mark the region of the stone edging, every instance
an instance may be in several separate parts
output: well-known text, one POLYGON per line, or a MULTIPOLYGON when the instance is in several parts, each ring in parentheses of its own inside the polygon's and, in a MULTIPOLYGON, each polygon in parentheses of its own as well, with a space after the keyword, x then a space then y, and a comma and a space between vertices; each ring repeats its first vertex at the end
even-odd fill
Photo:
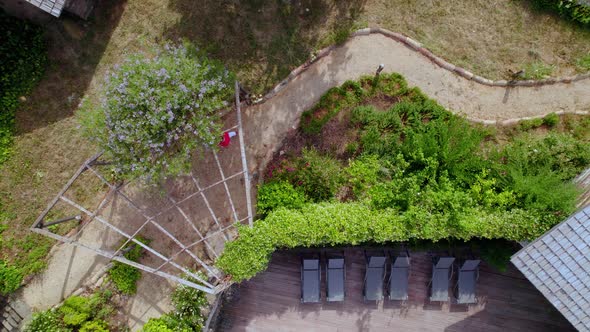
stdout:
MULTIPOLYGON (((380 34, 392 39, 423 55, 438 66, 451 72, 465 79, 470 80, 483 85, 494 87, 535 87, 560 83, 569 83, 590 78, 590 72, 573 76, 560 78, 551 78, 540 80, 519 80, 515 81, 499 80, 495 81, 476 75, 465 69, 454 65, 435 55, 420 43, 400 33, 392 32, 382 28, 365 28, 356 31, 351 34, 351 38, 353 37, 374 34, 380 34)), ((306 70, 314 63, 320 59, 326 56, 340 45, 332 45, 318 51, 314 56, 303 64, 294 69, 288 76, 278 84, 269 92, 261 98, 255 101, 255 104, 263 103, 270 99, 285 88, 287 84, 306 70)), ((515 124, 520 121, 544 117, 542 116, 509 119, 501 121, 476 119, 468 119, 471 121, 488 125, 501 125, 506 126, 515 124)), ((589 115, 590 112, 584 111, 571 112, 557 111, 557 115, 567 114, 589 115)))

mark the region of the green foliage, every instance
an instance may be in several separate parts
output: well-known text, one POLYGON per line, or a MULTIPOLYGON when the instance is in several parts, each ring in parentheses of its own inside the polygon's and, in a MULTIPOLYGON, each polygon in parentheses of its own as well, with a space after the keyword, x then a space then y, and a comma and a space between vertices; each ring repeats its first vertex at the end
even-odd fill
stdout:
POLYGON ((29 324, 25 327, 24 332, 67 332, 71 330, 63 326, 63 324, 60 319, 56 311, 51 309, 45 311, 39 312, 34 314, 32 319, 29 324))
POLYGON ((19 97, 29 93, 43 75, 47 60, 45 43, 41 28, 30 23, 10 16, 0 9, 0 30, 3 36, 0 45, 0 164, 9 158, 14 124, 14 114, 19 102, 19 97))
POLYGON ((201 291, 183 285, 179 285, 172 295, 172 303, 175 308, 173 312, 163 315, 158 318, 151 318, 143 327, 142 332, 168 332, 172 331, 189 332, 200 331, 202 330, 205 319, 201 311, 203 307, 208 304, 205 294, 201 291))
MULTIPOLYGON (((520 209, 502 210, 490 212, 480 208, 465 207, 458 213, 432 213, 428 207, 414 206, 402 214, 396 209, 374 210, 362 203, 321 203, 309 204, 298 210, 280 209, 276 210, 263 220, 257 221, 253 228, 240 226, 238 239, 226 244, 226 248, 216 264, 236 281, 247 280, 266 268, 272 252, 279 248, 350 245, 369 243, 380 244, 390 242, 406 241, 410 239, 427 239, 435 241, 452 238, 466 240, 477 237, 492 239, 499 238, 514 240, 532 239, 542 234, 552 226, 538 214, 520 209)), ((433 204, 444 205, 444 202, 434 202, 433 204)), ((432 197, 444 201, 445 199, 432 197)))
POLYGON ((355 196, 359 198, 373 186, 374 186, 378 183, 380 175, 381 165, 377 155, 366 155, 362 157, 351 161, 349 166, 346 170, 349 185, 352 189, 355 196))
POLYGON ((83 324, 79 331, 80 332, 109 332, 107 323, 101 320, 92 320, 94 321, 87 322, 83 324))
MULTIPOLYGON (((112 268, 108 272, 110 278, 113 282, 118 291, 124 294, 135 294, 137 285, 137 281, 141 278, 141 271, 134 267, 120 262, 115 262, 112 268)), ((142 254, 144 248, 134 243, 130 243, 122 250, 127 251, 124 255, 124 257, 132 261, 138 261, 142 254)), ((149 241, 144 239, 137 239, 141 242, 145 244, 149 243, 149 241)))
MULTIPOLYGON (((487 239, 530 240, 542 234, 572 211, 578 193, 569 180, 590 164, 590 146, 571 135, 551 132, 542 136, 524 132, 499 148, 493 139, 486 145, 490 132, 450 113, 414 88, 396 97, 398 101, 389 110, 381 111, 371 106, 355 106, 351 111, 352 129, 360 131, 360 154, 343 170, 344 182, 334 181, 323 173, 333 166, 336 171, 338 164, 329 167, 330 159, 306 149, 302 157, 285 159, 279 168, 271 168, 269 177, 289 181, 297 191, 301 187, 310 198, 322 185, 333 184, 328 195, 318 197, 296 209, 276 204, 264 219, 256 222, 253 228, 239 227, 239 238, 228 244, 216 264, 237 281, 248 279, 265 269, 272 251, 285 248, 383 244, 391 242, 487 239), (319 168, 303 177, 299 174, 311 159, 319 168), (334 197, 334 193, 349 192, 337 186, 348 186, 355 196, 334 197), (335 197, 347 203, 336 202, 335 197)), ((365 77, 358 85, 369 88, 373 84, 365 77)), ((366 93, 379 94, 384 92, 376 89, 366 93)), ((388 87, 377 79, 380 89, 388 87)))
POLYGON ((583 25, 590 25, 590 5, 579 0, 533 0, 536 6, 542 9, 550 10, 556 12, 561 16, 583 25))
POLYGON ((341 185, 343 181, 342 167, 338 161, 330 157, 321 155, 315 149, 304 149, 302 153, 302 157, 294 160, 284 159, 278 168, 269 169, 269 178, 280 181, 289 181, 298 191, 300 190, 310 199, 317 202, 330 199, 334 197, 341 185))
POLYGON ((9 266, 8 264, 1 260, 0 261, 0 294, 5 295, 9 294, 13 292, 20 287, 20 285, 22 282, 23 276, 20 270, 13 266, 9 266))
POLYGON ((273 210, 279 207, 296 208, 300 208, 305 203, 306 199, 305 195, 300 191, 295 189, 291 183, 286 181, 282 181, 278 182, 271 182, 263 184, 259 187, 257 199, 257 213, 264 217, 273 210))
POLYGON ((219 140, 221 125, 217 111, 227 104, 226 100, 231 95, 232 77, 220 63, 211 60, 188 43, 175 47, 167 46, 154 57, 148 57, 142 54, 134 54, 107 76, 105 99, 97 110, 90 109, 80 116, 87 135, 98 143, 114 161, 116 173, 123 177, 138 178, 149 181, 158 181, 170 175, 175 175, 186 171, 189 167, 193 153, 205 146, 215 147, 219 140))
POLYGON ((581 70, 586 71, 590 71, 590 54, 587 54, 579 59, 576 63, 577 67, 581 70))
POLYGON ((523 120, 519 122, 519 129, 523 131, 528 131, 539 127, 544 124, 544 119, 542 118, 535 118, 533 119, 527 120, 523 120))
POLYGON ((537 61, 526 64, 524 68, 524 79, 544 79, 550 77, 554 70, 556 66, 546 64, 540 61, 537 61))
POLYGON ((553 127, 557 125, 558 124, 560 120, 559 116, 555 113, 550 113, 544 117, 543 120, 543 124, 549 127, 553 127))
POLYGON ((72 296, 66 299, 62 305, 58 310, 62 317, 64 324, 71 327, 80 327, 84 322, 88 321, 91 316, 92 312, 92 308, 90 302, 88 298, 80 296, 72 296))
POLYGON ((394 73, 390 74, 383 74, 375 82, 371 76, 362 77, 358 82, 354 81, 348 81, 339 87, 332 88, 322 96, 319 102, 311 109, 302 113, 301 130, 307 134, 319 134, 326 123, 344 108, 357 106, 361 101, 367 98, 379 95, 384 95, 390 97, 396 97, 406 93, 408 91, 407 84, 401 75, 394 73))
POLYGON ((515 252, 511 245, 505 241, 497 240, 492 241, 487 241, 479 246, 480 248, 480 255, 483 260, 488 264, 492 266, 502 272, 504 272, 507 270, 511 257, 515 252))

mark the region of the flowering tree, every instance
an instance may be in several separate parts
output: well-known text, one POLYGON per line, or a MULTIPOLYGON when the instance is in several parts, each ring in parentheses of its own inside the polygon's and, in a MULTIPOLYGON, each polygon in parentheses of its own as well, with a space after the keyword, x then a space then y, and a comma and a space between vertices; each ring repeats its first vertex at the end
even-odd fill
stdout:
POLYGON ((231 96, 230 84, 232 77, 219 63, 209 60, 188 43, 180 46, 167 46, 155 56, 150 58, 139 54, 133 55, 107 75, 106 92, 98 111, 89 111, 82 115, 82 122, 87 132, 112 159, 115 165, 114 170, 118 175, 127 178, 138 178, 150 181, 159 181, 167 176, 181 173, 189 168, 191 157, 194 151, 205 146, 214 146, 219 139, 221 127, 217 111, 227 104, 226 100, 231 96))

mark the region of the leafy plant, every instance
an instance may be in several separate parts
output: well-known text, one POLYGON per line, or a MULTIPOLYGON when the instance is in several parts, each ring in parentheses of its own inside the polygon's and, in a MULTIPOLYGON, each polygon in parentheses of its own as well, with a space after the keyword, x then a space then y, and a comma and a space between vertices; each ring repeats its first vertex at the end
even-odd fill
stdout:
POLYGON ((71 296, 65 300, 63 304, 59 307, 58 311, 62 316, 62 320, 65 325, 72 327, 80 327, 84 323, 90 319, 92 312, 92 308, 88 298, 80 296, 71 296))
POLYGON ((271 182, 263 184, 258 190, 257 201, 257 213, 264 217, 273 210, 279 207, 300 208, 305 203, 306 199, 305 195, 301 192, 295 189, 292 184, 286 181, 282 181, 278 182, 271 182))
POLYGON ((534 118, 536 119, 524 120, 520 121, 519 125, 519 129, 523 131, 528 131, 539 127, 544 123, 544 119, 542 118, 534 118))
POLYGON ((549 127, 553 127, 557 125, 558 124, 560 119, 558 115, 555 113, 550 113, 544 117, 543 120, 543 124, 549 127))
MULTIPOLYGON (((112 268, 108 272, 110 278, 118 290, 124 294, 135 294, 137 285, 137 281, 141 278, 141 272, 137 268, 120 262, 115 262, 112 268)), ((144 248, 134 243, 130 243, 122 250, 127 251, 124 255, 124 257, 132 261, 138 261, 142 254, 144 248)), ((149 243, 148 240, 139 238, 139 241, 145 244, 149 243)))
POLYGON ((37 83, 43 74, 47 63, 46 46, 41 28, 26 21, 9 16, 0 8, 0 28, 3 37, 0 46, 0 165, 9 158, 14 124, 14 113, 19 103, 19 97, 28 94, 37 83))
POLYGON ((6 295, 11 293, 15 291, 15 290, 19 288, 23 278, 22 273, 16 267, 7 265, 4 261, 0 260, 0 294, 6 295))
POLYGON ((45 311, 44 311, 33 314, 32 320, 27 324, 24 330, 26 332, 67 332, 71 331, 71 330, 63 326, 63 324, 59 318, 59 316, 55 310, 50 309, 45 311))
POLYGON ((106 91, 103 102, 97 110, 87 110, 81 118, 86 134, 100 145, 113 160, 115 164, 115 172, 125 178, 139 178, 149 181, 158 181, 169 175, 175 175, 188 170, 192 154, 204 146, 214 147, 220 138, 220 123, 217 111, 225 105, 231 91, 229 87, 233 77, 219 63, 209 59, 188 43, 178 46, 167 46, 154 57, 137 54, 131 56, 107 76, 106 91))
POLYGON ((564 17, 581 24, 586 25, 590 24, 590 5, 586 2, 579 0, 534 0, 534 2, 539 8, 553 11, 564 17))
POLYGON ((80 332, 109 332, 108 325, 107 323, 101 320, 92 320, 94 321, 87 322, 83 324, 79 331, 80 332))
POLYGON ((577 67, 582 70, 585 71, 590 71, 590 54, 588 54, 578 59, 578 61, 576 63, 577 67))
POLYGON ((550 77, 553 72, 555 68, 553 65, 549 65, 544 63, 540 61, 534 61, 525 65, 524 70, 524 79, 542 79, 550 77))

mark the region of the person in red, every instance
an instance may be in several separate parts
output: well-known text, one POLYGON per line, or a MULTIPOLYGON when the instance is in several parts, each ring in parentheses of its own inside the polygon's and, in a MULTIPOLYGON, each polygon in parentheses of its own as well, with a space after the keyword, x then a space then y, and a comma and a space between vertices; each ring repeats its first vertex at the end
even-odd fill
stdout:
POLYGON ((231 142, 231 138, 236 136, 237 135, 236 132, 232 131, 228 132, 225 132, 223 133, 221 143, 220 141, 219 146, 224 147, 228 147, 231 142))

